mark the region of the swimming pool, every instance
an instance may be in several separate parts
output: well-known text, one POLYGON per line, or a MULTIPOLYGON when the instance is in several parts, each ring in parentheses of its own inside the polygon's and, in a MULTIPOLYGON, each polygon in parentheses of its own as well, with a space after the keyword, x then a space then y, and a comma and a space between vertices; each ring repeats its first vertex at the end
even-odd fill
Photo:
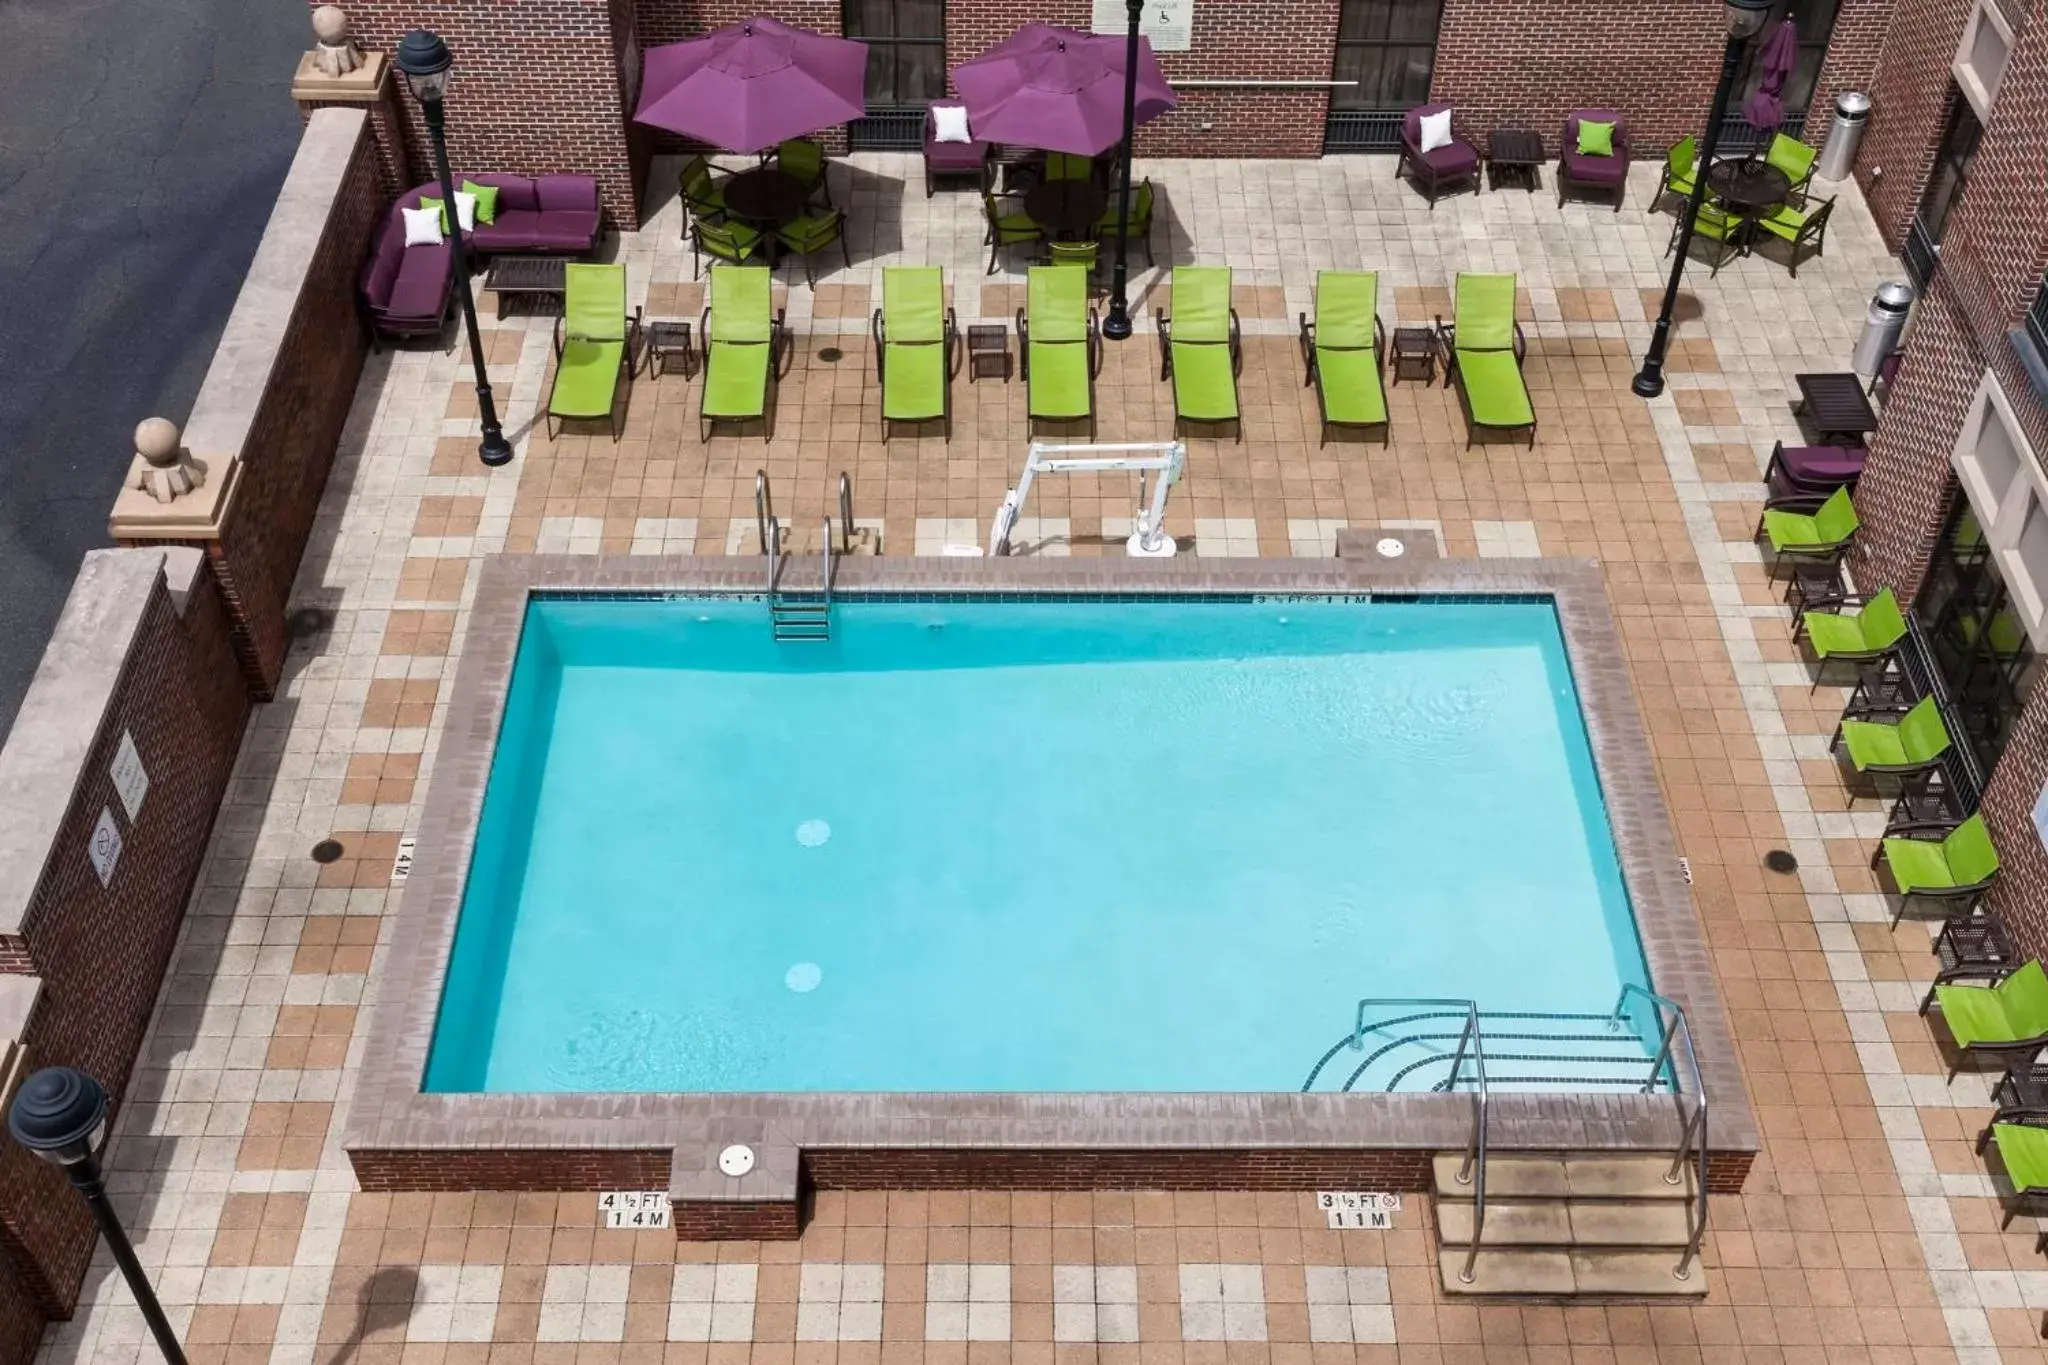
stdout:
POLYGON ((1601 1012, 1647 974, 1553 606, 1546 600, 864 601, 839 607, 831 645, 774 645, 759 601, 707 598, 653 601, 536 599, 527 609, 424 1078, 428 1092, 1291 1091, 1368 996, 1469 996, 1491 1010, 1601 1012))

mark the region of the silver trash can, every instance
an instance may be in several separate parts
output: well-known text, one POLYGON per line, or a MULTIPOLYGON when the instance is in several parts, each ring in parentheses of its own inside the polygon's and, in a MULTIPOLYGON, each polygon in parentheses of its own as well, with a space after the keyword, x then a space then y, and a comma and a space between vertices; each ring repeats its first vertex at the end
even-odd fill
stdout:
POLYGON ((1865 94, 1847 90, 1836 97, 1834 118, 1815 171, 1816 178, 1840 182, 1850 175, 1870 113, 1871 101, 1865 94))
POLYGON ((1910 286, 1900 282, 1886 282, 1878 287, 1869 304, 1866 321, 1853 353, 1852 370, 1867 378, 1876 376, 1886 356, 1898 348, 1914 296, 1910 286))

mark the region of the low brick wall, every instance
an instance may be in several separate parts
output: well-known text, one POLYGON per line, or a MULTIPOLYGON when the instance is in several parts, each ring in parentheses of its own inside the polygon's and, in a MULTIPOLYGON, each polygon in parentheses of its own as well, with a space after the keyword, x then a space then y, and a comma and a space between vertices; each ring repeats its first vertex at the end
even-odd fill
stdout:
POLYGON ((406 1150, 352 1149, 349 1154, 358 1183, 366 1191, 393 1192, 448 1191, 566 1191, 614 1189, 647 1190, 668 1188, 673 1153, 669 1150, 582 1150, 513 1148, 461 1150, 410 1149, 406 1150))

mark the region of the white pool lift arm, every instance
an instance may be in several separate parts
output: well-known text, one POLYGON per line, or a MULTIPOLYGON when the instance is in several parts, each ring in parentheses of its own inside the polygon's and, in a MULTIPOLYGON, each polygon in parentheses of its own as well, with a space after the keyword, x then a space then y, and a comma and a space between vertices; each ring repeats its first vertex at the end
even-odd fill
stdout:
POLYGON ((1169 487, 1184 475, 1186 446, 1180 441, 1153 443, 1103 444, 1031 444, 1018 486, 1008 490, 994 520, 988 554, 992 557, 1007 553, 1010 534, 1020 516, 1035 477, 1039 474, 1133 472, 1140 473, 1139 507, 1136 530, 1126 539, 1126 554, 1139 557, 1170 557, 1177 552, 1175 542, 1162 531, 1169 487), (1148 505, 1144 485, 1145 474, 1156 474, 1148 505))

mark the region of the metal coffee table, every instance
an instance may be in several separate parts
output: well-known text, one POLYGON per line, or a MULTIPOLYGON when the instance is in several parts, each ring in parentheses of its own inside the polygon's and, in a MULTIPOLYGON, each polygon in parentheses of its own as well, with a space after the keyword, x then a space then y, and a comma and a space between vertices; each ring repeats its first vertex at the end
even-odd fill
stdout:
POLYGON ((1544 160, 1541 138, 1528 129, 1512 127, 1495 128, 1489 137, 1486 162, 1490 187, 1497 190, 1503 179, 1511 179, 1532 193, 1537 187, 1537 170, 1544 160))
POLYGON ((561 299, 565 291, 565 258, 558 256, 503 255, 492 257, 483 287, 496 295, 497 318, 506 316, 508 295, 552 301, 551 310, 559 313, 561 299))

